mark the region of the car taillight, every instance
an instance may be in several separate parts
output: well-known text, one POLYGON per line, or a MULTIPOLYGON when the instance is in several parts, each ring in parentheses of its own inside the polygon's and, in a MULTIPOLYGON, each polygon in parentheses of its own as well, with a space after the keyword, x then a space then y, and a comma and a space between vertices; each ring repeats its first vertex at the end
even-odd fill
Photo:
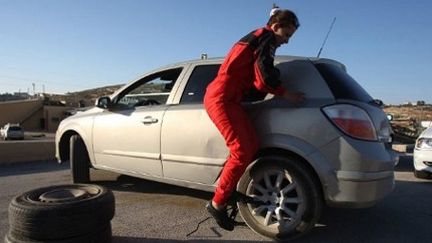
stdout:
POLYGON ((377 135, 373 124, 368 114, 362 109, 358 107, 352 105, 344 104, 335 105, 324 107, 323 110, 327 117, 342 131, 348 135, 355 138, 367 140, 377 141, 377 135))
POLYGON ((392 131, 390 123, 389 124, 388 120, 383 120, 380 124, 380 126, 377 130, 378 140, 385 143, 392 143, 392 131))

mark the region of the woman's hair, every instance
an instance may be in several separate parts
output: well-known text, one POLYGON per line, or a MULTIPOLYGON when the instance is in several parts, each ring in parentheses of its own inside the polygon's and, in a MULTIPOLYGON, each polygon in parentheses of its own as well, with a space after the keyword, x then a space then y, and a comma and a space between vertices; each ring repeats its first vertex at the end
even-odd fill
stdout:
POLYGON ((273 5, 273 9, 272 9, 270 14, 270 18, 268 21, 267 25, 270 26, 275 23, 279 23, 282 27, 286 27, 290 25, 291 24, 297 29, 300 25, 300 24, 297 17, 294 12, 291 11, 286 9, 281 9, 275 5, 273 5))

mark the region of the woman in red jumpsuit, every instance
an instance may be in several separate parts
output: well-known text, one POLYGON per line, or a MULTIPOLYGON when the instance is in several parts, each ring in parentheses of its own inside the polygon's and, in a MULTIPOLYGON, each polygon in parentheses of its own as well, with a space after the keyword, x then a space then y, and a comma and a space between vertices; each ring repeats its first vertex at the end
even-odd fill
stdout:
POLYGON ((289 10, 282 10, 278 8, 273 8, 270 17, 266 26, 256 30, 243 37, 240 41, 235 44, 225 59, 219 70, 217 77, 208 85, 204 99, 204 105, 209 116, 226 141, 230 154, 224 166, 212 201, 207 204, 206 208, 215 219, 219 226, 227 230, 233 230, 235 224, 228 216, 226 210, 226 203, 246 168, 252 161, 259 148, 259 142, 254 128, 247 114, 241 105, 243 95, 253 87, 261 92, 268 93, 283 97, 293 102, 298 102, 304 99, 303 93, 289 92, 281 86, 278 69, 274 67, 274 57, 276 48, 286 43, 300 25, 295 14, 289 10))

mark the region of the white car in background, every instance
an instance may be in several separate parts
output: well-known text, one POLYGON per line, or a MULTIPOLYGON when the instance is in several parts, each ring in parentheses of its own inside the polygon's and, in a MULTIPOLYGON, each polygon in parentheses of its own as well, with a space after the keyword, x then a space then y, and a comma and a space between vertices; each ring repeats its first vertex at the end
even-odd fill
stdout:
POLYGON ((16 139, 20 140, 24 139, 24 132, 22 128, 19 124, 14 124, 8 123, 0 130, 1 138, 2 136, 4 140, 16 139))
POLYGON ((414 173, 417 178, 422 178, 424 179, 431 178, 432 172, 432 127, 430 127, 423 131, 420 135, 416 142, 414 150, 414 173))

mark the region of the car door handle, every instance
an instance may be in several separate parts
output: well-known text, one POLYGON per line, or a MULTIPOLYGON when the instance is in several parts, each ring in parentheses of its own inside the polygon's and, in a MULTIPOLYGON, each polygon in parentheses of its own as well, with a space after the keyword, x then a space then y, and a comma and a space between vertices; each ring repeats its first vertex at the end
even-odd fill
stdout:
POLYGON ((151 124, 159 122, 157 121, 159 120, 150 116, 146 116, 142 121, 142 123, 147 124, 151 124))

